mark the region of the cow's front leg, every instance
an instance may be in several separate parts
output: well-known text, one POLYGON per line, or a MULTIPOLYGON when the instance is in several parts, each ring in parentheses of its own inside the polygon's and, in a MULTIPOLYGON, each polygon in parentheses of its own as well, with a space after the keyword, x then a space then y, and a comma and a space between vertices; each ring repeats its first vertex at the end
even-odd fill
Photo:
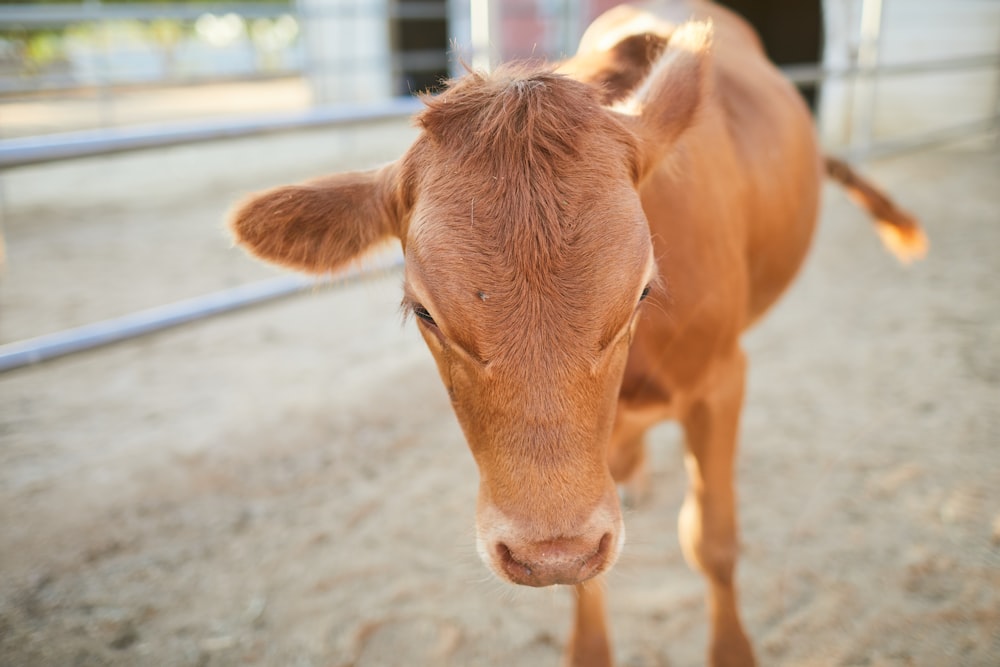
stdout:
POLYGON ((640 432, 625 440, 612 439, 612 447, 609 457, 609 466, 613 479, 618 485, 620 495, 623 502, 627 507, 635 507, 641 505, 648 494, 649 478, 646 456, 646 446, 644 434, 640 432))
POLYGON ((566 667, 610 667, 612 663, 610 644, 606 626, 603 576, 600 575, 575 586, 576 600, 576 609, 574 627, 567 650, 566 659, 566 667))
POLYGON ((708 393, 690 406, 683 419, 686 443, 685 463, 689 478, 689 488, 679 516, 680 541, 688 564, 706 574, 709 585, 709 609, 711 624, 709 663, 712 667, 754 665, 754 656, 739 617, 734 571, 738 553, 737 521, 734 482, 735 456, 740 414, 744 394, 745 358, 741 351, 735 350, 708 393))

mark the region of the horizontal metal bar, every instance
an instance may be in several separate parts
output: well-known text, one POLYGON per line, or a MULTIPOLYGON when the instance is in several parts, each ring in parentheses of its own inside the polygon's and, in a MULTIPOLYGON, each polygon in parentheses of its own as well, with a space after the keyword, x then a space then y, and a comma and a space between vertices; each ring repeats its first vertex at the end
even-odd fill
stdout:
POLYGON ((58 4, 46 5, 0 5, 0 25, 7 30, 17 27, 39 28, 90 22, 121 20, 132 20, 149 21, 159 19, 170 19, 192 21, 207 13, 222 15, 232 13, 248 18, 270 18, 296 13, 296 9, 289 3, 189 3, 119 4, 115 3, 99 4, 84 3, 65 5, 58 4))
POLYGON ((894 156, 954 142, 965 138, 990 132, 1000 130, 1000 116, 995 116, 991 118, 982 119, 903 138, 879 141, 858 155, 850 155, 851 159, 863 159, 868 160, 894 156))
POLYGON ((184 144, 250 136, 276 132, 356 123, 409 116, 423 107, 420 100, 413 97, 401 97, 372 103, 316 108, 304 112, 259 116, 249 119, 236 119, 143 127, 111 128, 0 140, 0 169, 39 164, 63 160, 184 144))
POLYGON ((327 279, 317 279, 294 275, 283 276, 129 314, 124 316, 0 346, 0 373, 33 364, 171 328, 197 320, 247 307, 319 287, 343 285, 402 267, 402 256, 398 254, 386 258, 381 264, 365 270, 354 268, 327 279))
POLYGON ((298 276, 284 276, 272 280, 251 284, 189 300, 132 313, 124 316, 26 340, 0 346, 0 372, 137 336, 243 306, 294 293, 316 283, 298 276))
POLYGON ((20 101, 24 98, 48 100, 61 93, 84 94, 90 92, 111 93, 150 90, 159 90, 182 87, 189 88, 219 84, 238 83, 256 83, 304 76, 301 68, 279 70, 255 71, 239 74, 210 75, 212 74, 171 76, 153 80, 142 79, 134 80, 113 80, 99 83, 94 81, 80 82, 71 74, 41 75, 28 78, 17 76, 0 76, 0 104, 16 101, 20 101))
POLYGON ((825 80, 848 78, 863 76, 893 76, 987 68, 1000 68, 1000 54, 985 54, 982 55, 962 57, 931 61, 922 61, 881 65, 872 69, 853 67, 831 70, 812 64, 787 65, 778 67, 788 79, 797 84, 819 83, 825 80))
POLYGON ((83 23, 126 20, 147 21, 170 19, 181 21, 194 21, 206 14, 236 14, 244 18, 273 18, 289 14, 304 18, 353 18, 366 13, 390 20, 436 20, 447 19, 448 14, 446 2, 392 3, 384 10, 376 6, 365 7, 350 5, 337 5, 325 7, 310 7, 294 6, 289 3, 184 3, 122 4, 30 5, 24 4, 0 5, 0 29, 48 28, 83 23))

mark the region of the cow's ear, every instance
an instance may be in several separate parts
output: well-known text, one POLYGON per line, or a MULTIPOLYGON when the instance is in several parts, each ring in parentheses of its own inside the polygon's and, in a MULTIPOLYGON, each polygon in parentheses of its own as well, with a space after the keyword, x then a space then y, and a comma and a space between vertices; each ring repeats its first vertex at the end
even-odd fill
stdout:
POLYGON ((711 59, 712 25, 710 21, 692 21, 679 26, 671 35, 665 49, 634 96, 617 110, 624 114, 626 122, 638 136, 639 142, 636 169, 637 179, 641 181, 664 156, 685 130, 693 124, 704 101, 709 96, 711 59))
POLYGON ((263 260, 310 273, 324 273, 334 270, 363 255, 374 246, 392 237, 400 238, 405 210, 395 163, 377 170, 336 174, 297 185, 283 186, 252 195, 234 208, 229 220, 229 227, 239 245, 263 260))
POLYGON ((611 106, 627 98, 646 78, 650 70, 663 51, 668 38, 649 32, 628 35, 607 49, 591 51, 578 54, 560 65, 557 71, 568 75, 591 85, 597 89, 602 104, 611 106))

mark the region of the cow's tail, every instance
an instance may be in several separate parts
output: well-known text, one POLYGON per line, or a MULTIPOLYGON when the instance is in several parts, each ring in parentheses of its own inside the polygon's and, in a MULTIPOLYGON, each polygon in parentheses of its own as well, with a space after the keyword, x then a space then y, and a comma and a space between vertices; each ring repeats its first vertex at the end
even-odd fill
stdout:
POLYGON ((856 173, 848 164, 835 158, 825 157, 825 168, 828 176, 842 185, 851 199, 858 205, 869 212, 875 220, 877 230, 885 246, 904 264, 925 257, 928 247, 928 240, 916 219, 908 213, 902 210, 883 193, 856 173))

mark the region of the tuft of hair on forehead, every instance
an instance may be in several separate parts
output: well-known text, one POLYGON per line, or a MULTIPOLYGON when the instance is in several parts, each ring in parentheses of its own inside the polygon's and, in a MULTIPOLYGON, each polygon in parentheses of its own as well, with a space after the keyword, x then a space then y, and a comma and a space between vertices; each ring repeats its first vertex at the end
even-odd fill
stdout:
POLYGON ((600 90, 542 66, 517 64, 504 66, 490 74, 471 71, 438 96, 425 99, 426 108, 416 120, 424 132, 411 151, 411 170, 418 172, 429 223, 421 227, 422 251, 436 259, 424 265, 429 274, 437 274, 440 294, 453 276, 447 269, 468 256, 478 261, 462 263, 464 280, 489 291, 490 305, 474 319, 478 329, 476 354, 485 359, 519 358, 518 367, 538 368, 556 357, 579 353, 565 336, 594 326, 584 302, 604 274, 593 269, 616 230, 598 211, 608 211, 613 169, 620 162, 621 178, 627 178, 631 135, 600 102, 600 90), (510 321, 533 327, 537 335, 548 337, 543 345, 525 346, 509 335, 510 321))
POLYGON ((426 109, 417 117, 417 123, 438 143, 473 160, 487 159, 491 162, 508 159, 512 162, 537 166, 553 160, 570 160, 578 156, 583 138, 599 126, 604 115, 595 88, 555 72, 550 68, 519 64, 507 64, 490 74, 473 71, 454 81, 438 96, 425 98, 426 109))

